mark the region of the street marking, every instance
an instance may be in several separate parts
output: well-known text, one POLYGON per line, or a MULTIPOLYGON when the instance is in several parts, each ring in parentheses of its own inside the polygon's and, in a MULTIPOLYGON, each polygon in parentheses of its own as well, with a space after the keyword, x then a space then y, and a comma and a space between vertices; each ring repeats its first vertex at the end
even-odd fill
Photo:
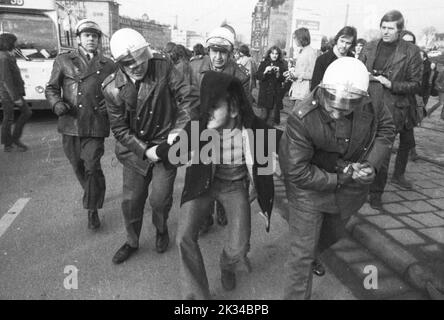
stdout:
POLYGON ((30 198, 21 198, 16 201, 16 202, 0 220, 0 237, 3 235, 12 223, 21 212, 29 201, 32 199, 30 198))

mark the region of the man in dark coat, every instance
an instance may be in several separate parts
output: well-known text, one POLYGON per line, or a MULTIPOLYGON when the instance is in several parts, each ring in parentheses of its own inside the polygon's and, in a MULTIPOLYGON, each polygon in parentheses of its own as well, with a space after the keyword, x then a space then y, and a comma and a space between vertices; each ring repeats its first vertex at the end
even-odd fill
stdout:
POLYGON ((153 184, 149 200, 152 208, 152 221, 156 228, 156 251, 161 254, 167 250, 169 243, 167 220, 172 205, 174 182, 176 175, 176 168, 167 168, 161 163, 155 163, 148 160, 146 153, 150 146, 159 144, 165 141, 172 143, 175 136, 189 120, 193 119, 193 112, 198 112, 199 98, 195 86, 190 86, 168 57, 152 52, 143 36, 133 29, 123 28, 114 33, 110 42, 111 51, 119 67, 117 71, 105 80, 103 89, 113 134, 116 140, 116 154, 123 167, 123 192, 122 211, 127 233, 127 240, 114 256, 112 261, 116 264, 124 262, 138 249, 145 204, 148 194, 149 185, 153 184))
POLYGON ((76 29, 77 38, 79 45, 78 50, 59 55, 55 60, 50 79, 46 87, 45 95, 55 114, 59 117, 58 124, 58 130, 62 135, 63 149, 84 191, 83 200, 83 207, 88 210, 88 228, 93 229, 99 228, 100 224, 98 209, 102 208, 105 195, 106 184, 100 161, 104 153, 104 139, 109 136, 109 123, 101 87, 103 80, 115 70, 115 64, 110 60, 97 51, 102 34, 100 28, 94 21, 85 19, 78 22, 76 29))
MULTIPOLYGON (((416 124, 416 110, 415 105, 411 103, 411 98, 420 93, 422 77, 422 63, 420 55, 420 49, 415 45, 400 39, 399 35, 404 27, 404 18, 399 11, 394 10, 389 12, 382 17, 380 24, 382 39, 370 42, 364 49, 363 60, 368 70, 372 75, 369 90, 372 99, 381 100, 388 108, 392 115, 400 140, 392 181, 403 188, 412 188, 412 184, 406 180, 404 175, 408 161, 409 150, 415 146, 413 129, 416 124)), ((386 184, 390 159, 390 154, 388 154, 370 189, 370 204, 374 209, 382 210, 381 196, 386 184)))
POLYGON ((181 203, 182 207, 179 217, 177 240, 181 265, 182 294, 185 299, 210 299, 210 293, 203 260, 198 243, 199 226, 209 213, 206 209, 215 198, 225 207, 228 218, 228 238, 220 258, 221 280, 224 289, 233 290, 236 285, 235 271, 238 264, 243 263, 250 270, 247 254, 250 248, 251 218, 248 187, 250 182, 256 191, 259 204, 266 218, 268 231, 274 195, 273 170, 274 155, 280 135, 276 129, 267 126, 265 122, 255 116, 239 79, 223 73, 211 71, 204 74, 201 86, 201 101, 199 121, 190 121, 176 143, 170 147, 166 142, 147 151, 147 156, 154 161, 161 159, 166 165, 192 163, 187 169, 181 203), (266 161, 261 160, 257 148, 264 151, 264 156, 268 155, 266 161), (207 137, 211 136, 210 143, 207 137))
POLYGON ((291 255, 287 265, 289 273, 284 297, 288 299, 309 299, 311 295, 312 274, 310 269, 317 250, 320 254, 345 234, 345 226, 351 215, 357 212, 366 201, 370 184, 384 159, 389 152, 395 136, 393 121, 387 108, 381 103, 377 105, 372 102, 367 93, 369 78, 366 68, 357 58, 345 57, 334 62, 327 68, 321 85, 305 100, 298 105, 289 117, 287 125, 279 147, 279 161, 284 178, 289 206, 289 219, 291 239, 291 255))
POLYGON ((348 56, 353 58, 354 54, 351 50, 355 45, 357 40, 357 32, 355 28, 349 26, 345 26, 337 33, 334 39, 334 46, 316 59, 315 65, 311 82, 310 87, 310 91, 314 90, 316 86, 320 84, 326 70, 329 65, 334 61, 339 58, 348 56))
POLYGON ((26 121, 31 117, 32 113, 28 105, 24 99, 25 94, 24 83, 14 55, 14 49, 18 38, 13 34, 7 33, 0 34, 0 99, 3 109, 3 119, 1 133, 1 142, 4 146, 4 152, 11 152, 15 148, 19 151, 23 152, 28 150, 27 146, 23 144, 20 140, 26 121), (20 111, 20 115, 11 134, 12 127, 14 120, 14 106, 18 107, 20 111))

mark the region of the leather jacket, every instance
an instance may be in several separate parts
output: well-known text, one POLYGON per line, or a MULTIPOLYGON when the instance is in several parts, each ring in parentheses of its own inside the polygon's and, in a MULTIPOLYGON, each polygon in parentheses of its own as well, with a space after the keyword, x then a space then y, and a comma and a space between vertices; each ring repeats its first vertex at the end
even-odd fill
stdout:
POLYGON ((188 121, 194 118, 199 106, 199 97, 197 89, 193 86, 186 83, 184 76, 174 66, 170 59, 154 52, 153 58, 149 60, 147 74, 140 83, 140 88, 138 92, 134 83, 120 68, 105 80, 103 86, 103 91, 109 116, 112 131, 116 140, 116 155, 123 164, 131 167, 144 175, 148 172, 150 163, 145 157, 145 152, 149 147, 166 141, 171 131, 178 131, 183 128, 188 121))
POLYGON ((291 207, 300 210, 315 210, 323 212, 340 213, 343 217, 347 217, 356 212, 366 201, 369 185, 364 185, 354 181, 343 185, 338 184, 336 165, 338 160, 354 162, 369 162, 377 171, 390 150, 395 137, 395 130, 392 118, 388 110, 382 103, 374 105, 370 98, 366 99, 361 106, 357 107, 353 113, 350 138, 340 140, 335 137, 335 132, 322 115, 323 108, 320 104, 317 94, 319 89, 315 89, 308 97, 295 107, 288 119, 287 125, 279 146, 279 157, 280 165, 286 184, 287 194, 291 207), (338 143, 347 143, 345 155, 340 155, 334 151, 338 143))
MULTIPOLYGON (((391 112, 397 131, 404 129, 410 129, 417 125, 413 117, 415 105, 412 105, 412 98, 416 94, 420 93, 422 81, 422 76, 423 64, 420 55, 420 49, 415 45, 406 41, 399 39, 394 53, 386 62, 382 70, 377 70, 393 83, 391 89, 381 86, 379 82, 371 81, 368 92, 373 99, 381 99, 391 112)), ((377 56, 378 46, 382 40, 377 40, 369 43, 364 47, 362 60, 365 64, 369 72, 373 74, 373 67, 377 56)))
POLYGON ((69 111, 59 117, 58 126, 58 131, 63 134, 84 137, 105 137, 109 136, 109 123, 103 96, 101 89, 101 85, 105 78, 115 71, 115 65, 110 59, 105 57, 100 54, 95 55, 89 63, 85 57, 79 50, 61 54, 55 59, 50 79, 46 87, 45 94, 48 102, 53 110, 56 104, 61 102, 65 103, 70 107, 69 111))
POLYGON ((16 101, 20 99, 25 95, 24 82, 21 76, 20 70, 17 65, 16 58, 10 54, 6 51, 0 51, 0 84, 3 88, 2 92, 7 92, 11 101, 16 101))

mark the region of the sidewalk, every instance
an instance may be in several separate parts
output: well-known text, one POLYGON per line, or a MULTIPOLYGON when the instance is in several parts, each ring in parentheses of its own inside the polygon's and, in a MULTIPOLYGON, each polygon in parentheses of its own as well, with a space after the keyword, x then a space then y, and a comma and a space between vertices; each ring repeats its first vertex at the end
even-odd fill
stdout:
MULTIPOLYGON (((382 198, 384 210, 380 212, 371 208, 366 202, 357 215, 352 218, 348 229, 352 237, 366 247, 372 253, 400 275, 409 284, 416 289, 427 294, 431 299, 444 299, 444 121, 439 120, 440 109, 434 112, 431 117, 424 120, 421 128, 415 128, 415 135, 417 142, 417 152, 421 159, 408 164, 406 178, 414 183, 414 190, 404 190, 397 186, 390 183, 390 179, 394 164, 394 155, 390 167, 389 177, 385 192, 382 198)), ((285 194, 283 184, 279 181, 275 181, 278 185, 276 193, 276 207, 285 208, 287 200, 285 194)), ((283 123, 280 127, 284 127, 287 113, 291 108, 291 102, 285 99, 284 103, 285 107, 282 113, 283 123)), ((429 106, 434 104, 436 100, 430 99, 429 106)))

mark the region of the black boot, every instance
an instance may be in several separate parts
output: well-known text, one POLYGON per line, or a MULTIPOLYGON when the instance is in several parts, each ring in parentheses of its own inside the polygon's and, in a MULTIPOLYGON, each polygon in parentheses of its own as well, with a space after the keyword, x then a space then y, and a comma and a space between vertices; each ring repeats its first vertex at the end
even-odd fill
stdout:
POLYGON ((231 291, 235 289, 236 285, 236 277, 234 272, 232 271, 225 270, 221 270, 221 283, 223 288, 227 291, 231 291))
POLYGON ((168 229, 167 229, 162 233, 157 230, 156 231, 156 251, 159 253, 163 253, 167 250, 169 243, 169 238, 168 229))
POLYGON ((383 210, 382 202, 381 198, 381 194, 378 194, 374 193, 376 194, 370 194, 369 197, 369 203, 372 208, 376 210, 383 210))
POLYGON ((100 222, 97 210, 88 210, 88 228, 92 230, 96 230, 97 229, 100 227, 100 222))

